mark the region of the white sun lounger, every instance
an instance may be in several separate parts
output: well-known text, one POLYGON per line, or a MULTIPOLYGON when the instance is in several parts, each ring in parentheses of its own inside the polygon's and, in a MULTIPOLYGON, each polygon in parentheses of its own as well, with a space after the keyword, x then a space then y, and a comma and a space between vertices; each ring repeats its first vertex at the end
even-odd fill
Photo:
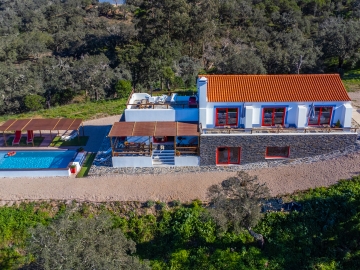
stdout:
POLYGON ((110 159, 111 157, 112 156, 108 156, 103 158, 97 159, 96 159, 93 161, 100 163, 102 163, 110 159))
POLYGON ((74 132, 69 135, 65 135, 61 136, 61 140, 68 141, 73 139, 77 137, 78 133, 76 132, 74 132))

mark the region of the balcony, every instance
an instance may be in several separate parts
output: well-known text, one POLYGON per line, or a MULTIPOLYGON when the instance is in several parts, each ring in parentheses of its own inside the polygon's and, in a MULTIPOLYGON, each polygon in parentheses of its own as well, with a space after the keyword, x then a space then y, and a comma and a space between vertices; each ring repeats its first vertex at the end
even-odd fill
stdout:
POLYGON ((217 128, 202 128, 200 123, 200 134, 249 134, 272 133, 343 133, 341 132, 348 133, 356 133, 358 128, 354 127, 350 128, 334 128, 327 125, 302 128, 284 127, 280 125, 272 127, 258 127, 250 129, 239 128, 235 128, 228 126, 221 127, 217 128))

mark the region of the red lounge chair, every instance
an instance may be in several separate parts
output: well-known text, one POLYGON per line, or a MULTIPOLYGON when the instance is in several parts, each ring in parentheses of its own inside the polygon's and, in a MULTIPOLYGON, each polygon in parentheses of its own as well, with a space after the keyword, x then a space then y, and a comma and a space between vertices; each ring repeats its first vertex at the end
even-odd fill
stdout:
POLYGON ((33 134, 33 130, 28 130, 27 133, 27 144, 32 143, 33 143, 34 135, 33 134))
POLYGON ((19 145, 21 138, 21 131, 17 130, 16 132, 15 130, 15 136, 13 140, 12 145, 19 145))

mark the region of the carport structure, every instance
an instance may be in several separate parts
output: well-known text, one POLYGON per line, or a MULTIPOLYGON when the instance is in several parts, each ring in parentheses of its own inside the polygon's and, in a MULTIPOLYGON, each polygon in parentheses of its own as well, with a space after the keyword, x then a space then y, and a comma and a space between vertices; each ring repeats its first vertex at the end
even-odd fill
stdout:
MULTIPOLYGON (((6 133, 18 131, 39 131, 41 136, 41 131, 50 131, 50 135, 51 137, 51 132, 55 130, 59 135, 59 131, 62 130, 68 131, 69 130, 76 130, 78 134, 79 139, 79 132, 80 126, 83 126, 83 122, 82 119, 54 118, 56 119, 22 119, 14 120, 16 119, 11 119, 5 122, 0 128, 0 133, 2 131, 5 143, 7 147, 6 133)), ((83 137, 84 135, 84 127, 83 129, 83 137)), ((33 142, 32 142, 34 147, 34 140, 33 142)))
POLYGON ((118 156, 131 154, 148 155, 152 155, 153 144, 151 141, 151 137, 157 137, 174 136, 174 147, 175 153, 178 152, 181 154, 198 154, 199 146, 199 131, 197 122, 162 122, 158 121, 156 122, 115 122, 108 135, 110 139, 113 156, 118 156), (118 146, 120 138, 128 137, 132 137, 134 136, 140 136, 149 137, 149 144, 134 144, 124 148, 118 146), (177 138, 186 136, 196 136, 197 138, 196 146, 176 146, 177 138))

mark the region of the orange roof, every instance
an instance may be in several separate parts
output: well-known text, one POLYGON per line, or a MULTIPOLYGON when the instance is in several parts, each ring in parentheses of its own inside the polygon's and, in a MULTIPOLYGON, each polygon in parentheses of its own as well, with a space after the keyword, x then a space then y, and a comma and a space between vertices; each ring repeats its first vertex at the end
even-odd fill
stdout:
POLYGON ((207 97, 209 102, 302 102, 325 101, 351 101, 342 82, 338 74, 310 74, 308 75, 199 75, 199 78, 204 77, 208 78, 207 91, 207 97))

